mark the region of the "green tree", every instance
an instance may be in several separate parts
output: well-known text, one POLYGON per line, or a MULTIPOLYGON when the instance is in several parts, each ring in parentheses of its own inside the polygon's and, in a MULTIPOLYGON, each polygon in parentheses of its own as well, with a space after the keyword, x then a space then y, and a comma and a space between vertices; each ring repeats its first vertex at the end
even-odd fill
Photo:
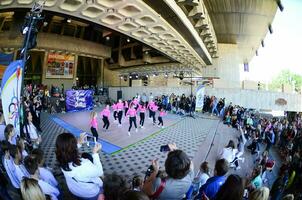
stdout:
POLYGON ((294 83, 295 87, 295 90, 298 91, 299 91, 302 85, 302 76, 298 74, 294 73, 289 70, 283 70, 275 77, 274 77, 272 81, 269 85, 269 89, 272 90, 276 90, 281 89, 283 84, 293 85, 294 83))

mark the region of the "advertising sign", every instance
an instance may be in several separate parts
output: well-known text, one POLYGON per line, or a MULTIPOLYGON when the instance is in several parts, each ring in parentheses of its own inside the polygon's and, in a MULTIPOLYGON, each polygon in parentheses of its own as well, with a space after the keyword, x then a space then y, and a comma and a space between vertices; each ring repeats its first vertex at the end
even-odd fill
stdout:
POLYGON ((72 55, 61 54, 55 53, 50 53, 48 54, 47 63, 46 78, 62 78, 71 79, 73 78, 74 68, 75 57, 72 55))
POLYGON ((87 110, 92 110, 93 108, 93 91, 91 90, 67 90, 66 93, 66 111, 69 112, 73 112, 87 110))

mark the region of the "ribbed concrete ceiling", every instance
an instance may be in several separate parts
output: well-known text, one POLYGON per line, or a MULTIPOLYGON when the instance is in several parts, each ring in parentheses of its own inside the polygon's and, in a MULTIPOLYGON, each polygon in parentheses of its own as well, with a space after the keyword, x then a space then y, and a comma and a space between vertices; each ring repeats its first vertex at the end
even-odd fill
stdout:
MULTIPOLYGON (((45 10, 61 13, 90 21, 120 32, 146 44, 156 49, 186 66, 194 66, 197 70, 206 65, 205 64, 204 60, 184 38, 181 34, 178 33, 168 22, 141 0, 86 0, 47 0, 45 6, 45 10)), ((0 9, 30 8, 35 0, 0 0, 0 9)))
POLYGON ((238 47, 244 51, 242 56, 246 56, 246 59, 249 60, 259 46, 260 42, 265 36, 268 30, 268 25, 272 22, 277 10, 277 5, 275 0, 204 0, 204 4, 205 4, 209 14, 214 27, 217 39, 219 43, 225 43, 238 44, 238 47))

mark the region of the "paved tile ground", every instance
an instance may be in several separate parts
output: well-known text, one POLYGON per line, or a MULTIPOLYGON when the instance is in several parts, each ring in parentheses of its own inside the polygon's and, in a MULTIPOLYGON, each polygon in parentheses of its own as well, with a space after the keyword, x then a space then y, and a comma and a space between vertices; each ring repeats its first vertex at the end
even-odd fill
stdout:
MULTIPOLYGON (((163 130, 158 134, 153 137, 138 143, 112 155, 100 153, 101 162, 102 162, 105 174, 109 174, 115 172, 126 177, 129 181, 136 174, 143 175, 150 164, 152 159, 158 158, 161 166, 163 169, 166 154, 159 151, 161 145, 172 143, 176 143, 178 147, 186 152, 193 160, 196 168, 205 158, 213 165, 217 157, 218 153, 227 143, 230 138, 235 139, 238 135, 238 131, 234 129, 225 126, 217 119, 203 114, 201 118, 194 119, 190 118, 184 118, 177 123, 163 130)), ((49 118, 48 114, 43 113, 42 118, 42 127, 43 131, 42 135, 43 141, 41 146, 45 153, 45 160, 47 165, 53 169, 55 175, 61 184, 63 193, 63 199, 73 199, 66 186, 63 176, 58 167, 55 156, 55 142, 57 135, 65 131, 64 129, 51 120, 49 118)), ((253 163, 253 159, 250 155, 250 153, 246 153, 245 156, 247 161, 242 164, 242 169, 235 172, 245 176, 251 169, 253 163)), ((85 146, 80 150, 89 152, 91 151, 90 147, 85 146)))

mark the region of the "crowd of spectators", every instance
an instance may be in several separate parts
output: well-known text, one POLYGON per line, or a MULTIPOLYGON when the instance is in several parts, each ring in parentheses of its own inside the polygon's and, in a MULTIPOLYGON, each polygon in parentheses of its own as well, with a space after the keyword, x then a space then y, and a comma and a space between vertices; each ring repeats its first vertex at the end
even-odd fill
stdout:
MULTIPOLYGON (((82 133, 79 138, 69 133, 62 133, 56 138, 55 152, 57 161, 65 178, 66 184, 69 191, 76 199, 142 200, 147 199, 181 199, 240 200, 244 199, 257 200, 301 199, 302 169, 302 154, 301 114, 295 114, 291 121, 286 118, 265 118, 260 116, 252 110, 230 104, 226 106, 224 99, 205 96, 205 103, 202 112, 209 112, 220 117, 226 125, 238 129, 238 142, 229 141, 227 146, 222 149, 214 166, 209 166, 208 162, 202 162, 195 176, 193 163, 185 152, 177 148, 176 144, 169 144, 166 161, 163 170, 156 159, 152 161, 144 176, 134 176, 131 184, 122 176, 115 174, 105 174, 99 156, 102 146, 97 143, 92 149, 92 153, 80 151, 80 147, 85 144, 87 135, 82 133), (265 187, 267 174, 274 168, 275 161, 270 154, 274 146, 279 150, 282 158, 282 165, 278 171, 278 175, 271 188, 265 187), (255 157, 253 169, 245 178, 236 174, 236 170, 240 170, 240 164, 244 162, 245 150, 249 151, 255 157), (212 174, 210 168, 215 168, 212 174)), ((25 97, 24 106, 25 120, 23 124, 23 130, 19 135, 10 124, 5 125, 4 121, 0 117, 1 141, 1 175, 0 194, 2 199, 11 199, 6 189, 7 184, 11 184, 24 200, 47 199, 63 199, 61 186, 57 181, 51 170, 44 165, 43 152, 40 147, 41 139, 40 113, 43 108, 43 96, 42 89, 26 87, 28 93, 25 97)), ((169 111, 183 114, 192 111, 195 104, 195 98, 174 95, 154 97, 150 94, 136 95, 142 101, 154 100, 160 106, 169 111)))

